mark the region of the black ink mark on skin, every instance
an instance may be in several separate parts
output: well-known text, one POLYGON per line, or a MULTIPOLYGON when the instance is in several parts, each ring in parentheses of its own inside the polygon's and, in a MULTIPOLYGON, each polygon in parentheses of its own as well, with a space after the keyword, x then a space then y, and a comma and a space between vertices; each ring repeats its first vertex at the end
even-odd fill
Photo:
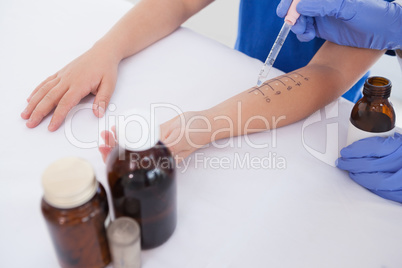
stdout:
POLYGON ((271 88, 271 90, 275 91, 274 90, 274 89, 270 84, 269 86, 269 82, 264 82, 262 86, 267 86, 271 88))
POLYGON ((266 95, 259 89, 261 88, 255 87, 251 89, 248 93, 251 93, 256 91, 260 92, 264 97, 266 95))
POLYGON ((285 87, 287 91, 294 89, 294 86, 302 86, 301 80, 302 81, 309 81, 309 77, 306 77, 297 72, 293 72, 283 76, 266 81, 260 86, 256 86, 252 88, 251 89, 248 93, 253 93, 257 95, 261 93, 267 103, 271 103, 272 98, 264 95, 263 90, 266 92, 270 89, 272 90, 274 95, 278 95, 282 94, 282 91, 277 89, 272 84, 274 81, 275 85, 275 86, 279 86, 279 82, 280 83, 285 87), (285 82, 291 81, 290 80, 294 82, 294 85, 289 85, 285 82), (264 86, 268 86, 265 89, 264 86))
POLYGON ((287 85, 284 83, 279 79, 273 79, 273 81, 277 81, 281 83, 285 86, 287 85))
POLYGON ((297 72, 293 72, 293 73, 302 77, 304 77, 304 76, 297 72))
POLYGON ((296 82, 294 79, 287 75, 286 75, 282 77, 286 77, 290 79, 294 82, 296 82))

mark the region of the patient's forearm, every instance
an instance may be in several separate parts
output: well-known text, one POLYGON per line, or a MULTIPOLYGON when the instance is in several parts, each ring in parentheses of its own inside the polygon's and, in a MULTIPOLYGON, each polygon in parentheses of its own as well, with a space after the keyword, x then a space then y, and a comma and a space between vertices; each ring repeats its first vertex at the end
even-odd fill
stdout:
POLYGON ((225 116, 231 119, 233 132, 221 132, 212 137, 210 141, 228 137, 232 135, 237 136, 279 127, 301 120, 340 96, 356 82, 383 53, 380 51, 343 47, 330 43, 326 43, 311 62, 305 67, 265 82, 261 87, 254 87, 243 92, 206 111, 208 116, 212 123, 212 133, 216 130, 230 127, 227 119, 216 120, 216 115, 225 116))
POLYGON ((107 53, 111 54, 119 60, 134 54, 145 48, 169 34, 179 27, 183 22, 196 13, 211 2, 213 0, 142 0, 137 4, 122 17, 105 36, 98 41, 95 46, 101 46, 106 49, 107 53))

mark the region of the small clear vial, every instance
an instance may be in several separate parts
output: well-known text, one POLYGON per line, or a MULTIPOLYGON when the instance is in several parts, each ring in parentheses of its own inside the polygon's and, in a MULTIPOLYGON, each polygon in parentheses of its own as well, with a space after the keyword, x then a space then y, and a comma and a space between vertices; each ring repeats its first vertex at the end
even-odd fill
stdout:
POLYGON ((376 136, 386 137, 394 134, 395 130, 395 124, 396 118, 394 108, 388 99, 390 96, 392 86, 390 81, 385 77, 370 77, 366 79, 363 89, 363 97, 357 101, 352 110, 350 118, 350 122, 348 131, 347 146, 354 142, 361 139, 376 136))
POLYGON ((134 110, 120 116, 116 124, 117 139, 119 145, 114 148, 107 159, 107 174, 116 218, 124 216, 132 218, 138 222, 141 230, 141 249, 147 249, 156 247, 167 241, 174 231, 176 226, 176 188, 175 163, 172 155, 168 148, 159 140, 159 125, 148 112, 134 110))
POLYGON ((109 226, 107 230, 107 234, 114 268, 141 268, 141 259, 140 255, 141 251, 140 238, 140 227, 136 221, 128 217, 120 217, 113 221, 109 226))
POLYGON ((62 268, 102 268, 107 266, 111 261, 106 233, 106 226, 109 219, 108 215, 109 209, 105 190, 101 184, 96 180, 94 172, 90 164, 84 160, 79 158, 70 157, 63 158, 51 164, 44 172, 42 178, 42 183, 44 190, 44 194, 41 204, 42 213, 45 219, 54 246, 56 251, 59 263, 62 268))

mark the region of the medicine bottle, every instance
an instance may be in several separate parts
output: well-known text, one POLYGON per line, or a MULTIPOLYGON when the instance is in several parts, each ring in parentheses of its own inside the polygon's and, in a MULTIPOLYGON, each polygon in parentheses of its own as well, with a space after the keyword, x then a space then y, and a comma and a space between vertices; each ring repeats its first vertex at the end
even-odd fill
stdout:
POLYGON ((107 160, 107 169, 108 181, 112 197, 115 215, 116 218, 124 216, 130 217, 137 221, 141 230, 141 249, 148 249, 156 247, 167 241, 174 231, 176 226, 176 185, 174 160, 170 151, 159 139, 159 127, 150 114, 142 111, 131 111, 119 116, 116 125, 116 132, 118 144, 112 151, 107 160))
POLYGON ((390 80, 382 77, 370 77, 366 79, 363 89, 363 97, 357 101, 352 110, 350 118, 350 123, 348 133, 347 145, 348 145, 358 140, 374 136, 380 136, 384 137, 393 135, 396 121, 395 113, 392 105, 388 99, 390 96, 392 86, 390 80))
POLYGON ((111 259, 107 242, 106 229, 109 218, 107 213, 109 212, 107 198, 105 190, 101 184, 96 180, 94 172, 90 164, 84 160, 79 158, 70 157, 63 158, 51 164, 44 172, 42 178, 42 183, 44 190, 44 194, 41 204, 41 208, 56 251, 59 263, 62 268, 99 268, 107 266, 111 261, 111 259))

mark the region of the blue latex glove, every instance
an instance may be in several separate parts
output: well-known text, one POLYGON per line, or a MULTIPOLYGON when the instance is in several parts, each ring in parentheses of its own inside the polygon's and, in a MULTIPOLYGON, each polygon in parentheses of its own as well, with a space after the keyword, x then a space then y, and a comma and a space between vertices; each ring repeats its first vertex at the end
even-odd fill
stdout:
MULTIPOLYGON (((382 0, 300 0, 296 8, 301 15, 299 19, 291 29, 297 36, 299 40, 304 42, 312 40, 316 36, 341 45, 382 50, 385 49, 393 50, 402 48, 402 7, 396 3, 392 3, 382 0)), ((285 17, 292 0, 282 0, 277 8, 277 15, 282 18, 285 17)))
POLYGON ((376 194, 384 198, 399 202, 402 202, 402 135, 396 132, 394 136, 386 138, 376 137, 368 138, 357 141, 341 150, 341 156, 337 161, 338 168, 348 171, 352 180, 376 194))

